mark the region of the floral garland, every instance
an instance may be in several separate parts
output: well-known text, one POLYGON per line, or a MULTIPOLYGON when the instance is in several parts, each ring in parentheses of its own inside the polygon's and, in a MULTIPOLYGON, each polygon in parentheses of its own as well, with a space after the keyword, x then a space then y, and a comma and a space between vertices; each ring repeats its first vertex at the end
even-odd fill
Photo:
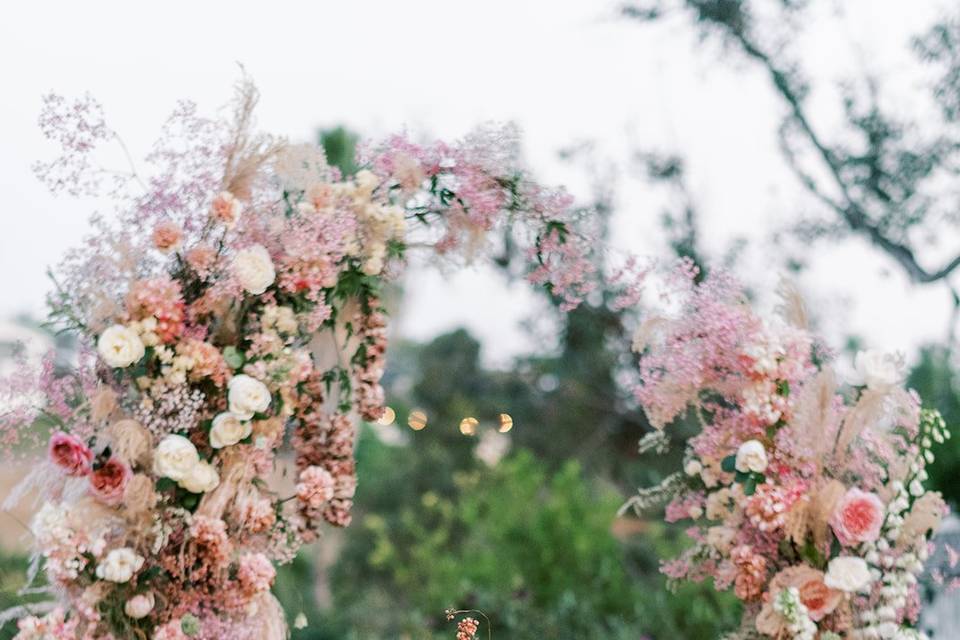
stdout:
MULTIPOLYGON (((917 579, 929 554, 929 539, 947 509, 939 493, 926 491, 926 465, 935 459, 931 448, 950 436, 938 413, 921 408, 918 396, 902 387, 902 357, 871 351, 856 356, 856 381, 841 392, 827 352, 807 328, 802 302, 787 286, 778 318, 767 322, 752 310, 738 284, 722 273, 696 285, 697 270, 687 263, 673 281, 677 314, 646 319, 636 338, 642 380, 636 394, 654 425, 660 429, 691 406, 702 422, 702 431, 688 442, 683 469, 656 488, 644 490, 629 503, 641 510, 667 500, 666 521, 693 520, 688 533, 694 545, 680 557, 663 564, 662 570, 672 581, 712 579, 717 590, 731 589, 744 604, 743 626, 730 638, 767 638, 804 640, 925 638, 915 627, 920 607, 917 579)), ((666 438, 661 431, 645 440, 644 448, 661 447, 666 438)))
POLYGON ((286 633, 285 615, 270 592, 276 565, 291 561, 302 544, 315 540, 324 525, 348 526, 356 483, 354 458, 355 416, 375 420, 383 412, 382 376, 387 339, 387 318, 381 300, 382 284, 399 273, 409 246, 426 246, 441 256, 472 256, 492 233, 511 233, 530 262, 529 281, 546 286, 568 309, 577 305, 592 286, 588 237, 575 228, 570 196, 532 183, 518 165, 514 130, 485 128, 456 144, 419 145, 400 135, 366 148, 357 160, 362 169, 347 177, 328 165, 321 147, 293 144, 252 131, 256 89, 243 81, 230 118, 207 119, 185 102, 173 114, 148 161, 157 169, 150 176, 99 169, 94 159, 97 148, 120 140, 107 126, 95 101, 49 97, 40 122, 45 134, 63 146, 64 155, 36 170, 55 192, 109 194, 118 203, 115 221, 95 218, 95 235, 68 256, 58 272, 51 317, 87 341, 74 370, 62 375, 48 360, 30 390, 23 370, 12 383, 23 402, 0 420, 0 430, 8 447, 48 425, 48 456, 7 501, 7 508, 33 490, 42 504, 31 524, 35 550, 31 581, 44 572, 53 602, 7 611, 2 621, 20 617, 18 639, 144 639, 283 638, 286 633), (292 466, 292 483, 281 477, 292 466))

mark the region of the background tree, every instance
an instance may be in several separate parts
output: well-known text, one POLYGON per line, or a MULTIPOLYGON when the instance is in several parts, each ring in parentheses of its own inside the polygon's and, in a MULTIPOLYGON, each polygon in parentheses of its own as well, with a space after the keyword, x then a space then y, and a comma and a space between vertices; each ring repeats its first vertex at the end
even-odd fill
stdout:
POLYGON ((805 23, 804 17, 816 0, 643 0, 624 3, 623 15, 647 24, 683 15, 704 38, 718 37, 732 54, 758 65, 766 74, 773 95, 780 101, 784 115, 777 134, 782 155, 801 185, 811 194, 825 215, 801 220, 792 230, 805 239, 856 235, 866 239, 901 269, 914 284, 943 286, 955 306, 949 323, 951 343, 960 305, 956 285, 950 281, 960 265, 960 249, 956 242, 958 218, 958 154, 960 147, 960 23, 956 17, 946 17, 912 42, 915 52, 936 74, 926 97, 932 109, 917 109, 911 118, 895 114, 885 97, 883 79, 869 74, 850 78, 840 85, 840 102, 835 106, 845 125, 829 133, 811 116, 810 97, 816 86, 790 48, 805 23), (924 254, 948 252, 947 257, 938 259, 924 254))

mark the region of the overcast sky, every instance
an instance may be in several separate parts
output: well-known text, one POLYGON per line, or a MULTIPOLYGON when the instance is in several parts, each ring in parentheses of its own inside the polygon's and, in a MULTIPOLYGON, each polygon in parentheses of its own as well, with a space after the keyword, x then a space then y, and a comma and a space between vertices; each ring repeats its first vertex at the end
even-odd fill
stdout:
MULTIPOLYGON (((109 121, 138 156, 145 151, 177 99, 190 98, 211 111, 228 100, 241 61, 261 88, 260 126, 295 139, 309 139, 318 126, 342 124, 372 136, 404 128, 454 138, 484 120, 516 120, 524 130, 527 158, 545 182, 569 182, 583 194, 583 177, 555 160, 556 150, 577 141, 594 140, 601 154, 623 164, 633 148, 681 151, 689 158, 692 192, 703 213, 703 239, 708 249, 719 253, 735 236, 744 235, 758 242, 744 263, 744 277, 752 284, 772 287, 776 278, 769 252, 761 249, 769 234, 811 205, 781 161, 774 135, 782 112, 759 70, 705 42, 681 19, 645 27, 617 18, 615 4, 601 0, 486 0, 480 3, 450 0, 329 0, 313 2, 168 2, 150 5, 126 2, 8 3, 0 16, 0 58, 4 84, 0 112, 0 188, 4 194, 0 238, 0 318, 22 311, 42 313, 46 268, 83 235, 92 203, 51 197, 31 175, 30 164, 53 153, 35 127, 42 93, 52 90, 71 96, 88 90, 105 105, 109 121)), ((814 303, 828 309, 828 334, 859 333, 873 345, 910 351, 924 341, 945 336, 949 301, 942 288, 913 289, 890 262, 857 241, 816 246, 816 267, 801 281, 814 303)), ((797 50, 814 76, 828 86, 848 73, 875 71, 890 81, 897 107, 909 112, 918 86, 906 45, 909 37, 929 24, 948 4, 936 1, 840 0, 811 16, 797 50)), ((543 302, 520 283, 509 286, 488 268, 477 266, 454 274, 418 269, 410 277, 399 323, 402 334, 422 339, 464 323, 485 339, 489 361, 501 363, 536 346, 518 324, 543 302)), ((632 173, 621 172, 615 241, 619 248, 643 254, 663 252, 664 238, 656 223, 660 202, 632 173)), ((836 103, 814 99, 813 114, 829 130, 836 103)))

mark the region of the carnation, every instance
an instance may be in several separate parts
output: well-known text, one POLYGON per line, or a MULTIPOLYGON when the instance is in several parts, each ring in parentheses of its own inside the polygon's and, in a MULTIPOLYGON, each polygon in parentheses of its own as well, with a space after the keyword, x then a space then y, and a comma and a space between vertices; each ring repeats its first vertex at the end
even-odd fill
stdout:
POLYGON ((211 207, 211 217, 216 220, 225 224, 229 227, 233 226, 239 218, 242 206, 238 199, 228 191, 223 191, 216 196, 213 201, 211 207))
POLYGON ((152 235, 152 239, 155 247, 162 252, 168 252, 179 247, 184 233, 176 223, 169 221, 165 221, 160 223, 155 227, 152 235))

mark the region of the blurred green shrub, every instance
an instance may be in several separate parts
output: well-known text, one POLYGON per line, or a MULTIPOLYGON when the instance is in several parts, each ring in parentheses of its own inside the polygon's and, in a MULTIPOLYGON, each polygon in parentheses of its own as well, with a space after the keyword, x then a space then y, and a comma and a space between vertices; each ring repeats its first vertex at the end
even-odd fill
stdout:
MULTIPOLYGON (((429 490, 390 513, 369 512, 358 521, 334 573, 334 605, 314 629, 295 634, 294 638, 453 638, 454 626, 443 618, 445 608, 480 609, 492 619, 494 638, 517 640, 550 638, 563 639, 714 638, 735 625, 738 613, 732 598, 717 597, 705 586, 688 587, 675 596, 666 591, 664 578, 657 573, 657 554, 675 553, 681 543, 676 529, 656 525, 627 548, 616 539, 610 529, 622 497, 609 487, 598 487, 584 479, 578 462, 566 462, 555 472, 523 450, 490 469, 480 467, 454 473, 455 493, 449 497, 429 490)), ((366 476, 367 483, 406 494, 386 468, 382 476, 366 476)))
POLYGON ((949 503, 955 508, 960 504, 960 485, 956 480, 960 475, 960 379, 955 364, 955 355, 947 348, 940 346, 927 346, 921 350, 919 360, 910 373, 908 379, 908 387, 917 390, 925 406, 939 409, 953 434, 951 439, 935 449, 936 460, 928 469, 931 479, 931 486, 942 493, 949 503))

